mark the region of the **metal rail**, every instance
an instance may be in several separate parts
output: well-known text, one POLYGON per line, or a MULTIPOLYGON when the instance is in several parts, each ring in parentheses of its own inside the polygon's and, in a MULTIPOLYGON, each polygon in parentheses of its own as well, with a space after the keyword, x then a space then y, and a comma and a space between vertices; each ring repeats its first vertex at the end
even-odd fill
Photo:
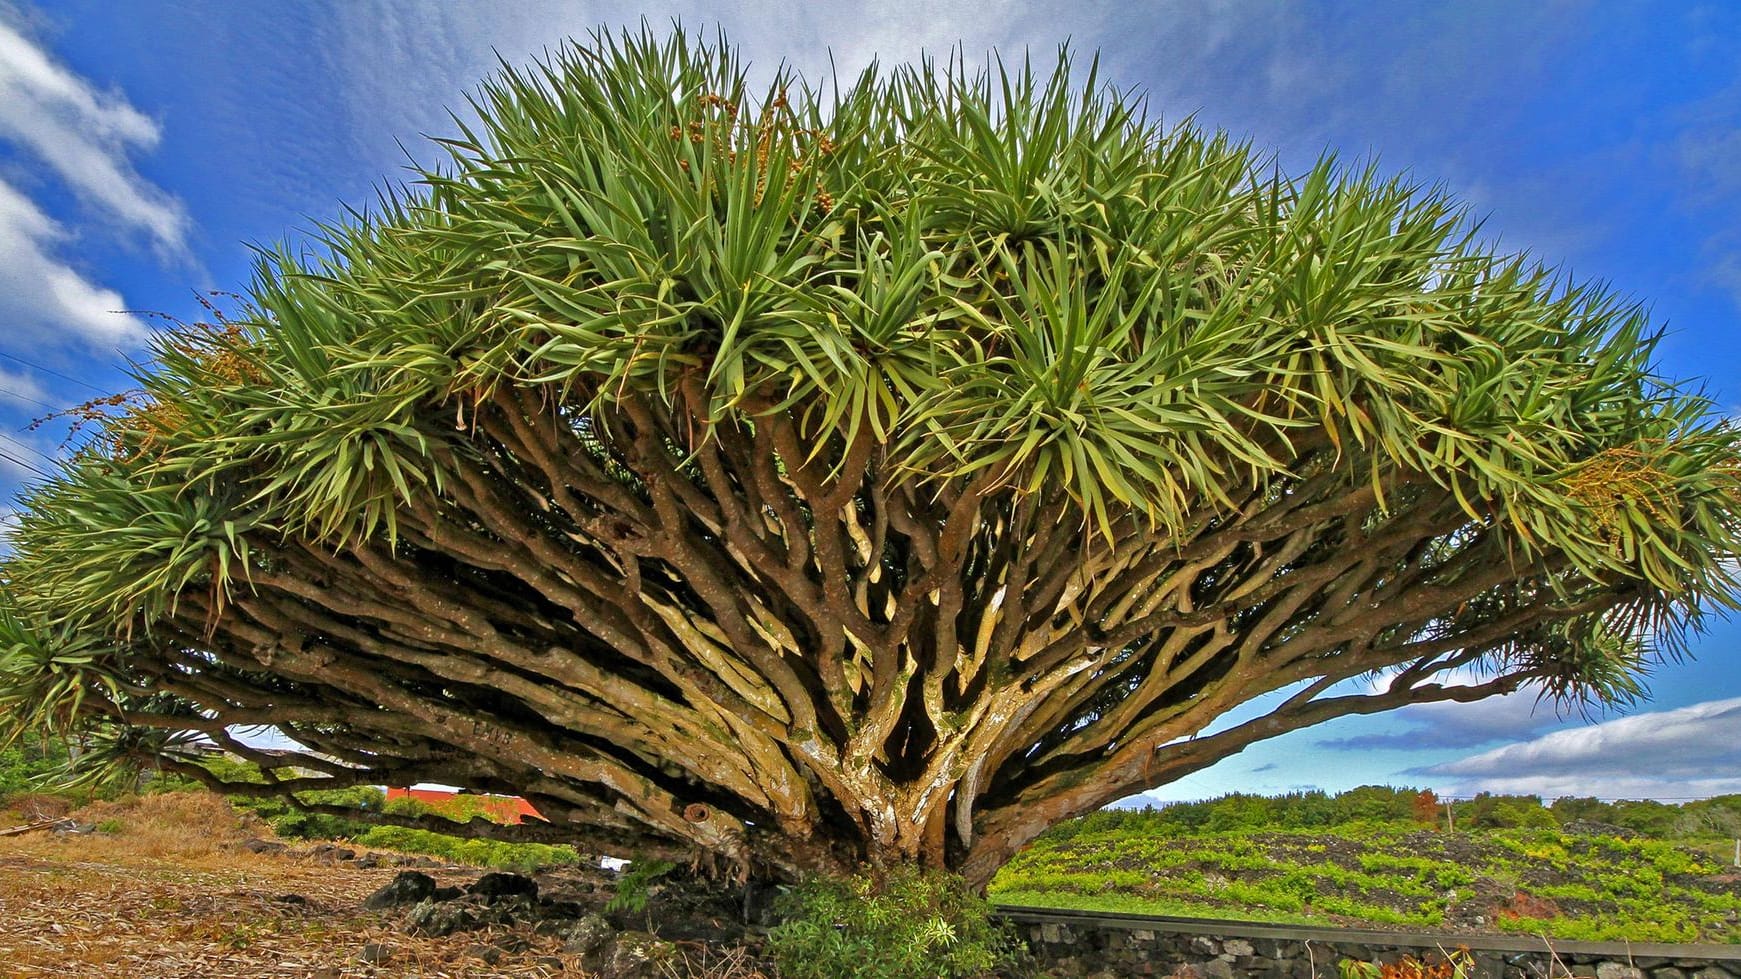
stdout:
POLYGON ((1270 924, 1243 920, 1198 918, 999 905, 993 905, 997 916, 1018 924, 1056 924, 1082 928, 1160 932, 1227 937, 1432 949, 1465 947, 1478 952, 1547 952, 1598 957, 1647 957, 1741 962, 1741 945, 1717 944, 1601 942, 1550 939, 1536 936, 1416 932, 1395 932, 1346 928, 1270 924))

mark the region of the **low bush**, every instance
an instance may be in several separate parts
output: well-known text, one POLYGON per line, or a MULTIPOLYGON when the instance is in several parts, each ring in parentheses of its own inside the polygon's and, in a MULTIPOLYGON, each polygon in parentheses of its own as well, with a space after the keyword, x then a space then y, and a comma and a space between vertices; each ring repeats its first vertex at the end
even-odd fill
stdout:
MULTIPOLYGON (((230 802, 238 809, 256 814, 271 826, 275 834, 283 838, 320 839, 355 838, 369 831, 373 824, 330 814, 307 812, 282 799, 273 797, 229 796, 230 802)), ((306 803, 340 805, 368 810, 380 810, 384 796, 380 789, 369 787, 355 787, 341 790, 321 790, 301 793, 300 798, 306 803)))
POLYGON ((646 910, 651 896, 651 886, 655 881, 676 869, 677 865, 672 861, 641 858, 635 858, 618 879, 614 895, 606 905, 606 911, 626 911, 637 914, 646 910))
POLYGON ((0 747, 0 803, 11 809, 10 803, 16 797, 43 794, 51 777, 66 763, 68 756, 65 744, 58 740, 27 733, 0 747))
POLYGON ((375 826, 356 836, 353 841, 359 845, 427 855, 463 864, 529 873, 546 867, 579 863, 581 855, 570 846, 459 838, 435 832, 396 826, 375 826))
POLYGON ((863 874, 844 879, 814 878, 783 893, 775 908, 784 922, 770 931, 767 944, 784 979, 838 979, 844 975, 870 979, 962 979, 984 975, 1019 958, 1021 947, 1017 940, 990 919, 990 905, 957 878, 943 873, 902 867, 883 875, 863 874))

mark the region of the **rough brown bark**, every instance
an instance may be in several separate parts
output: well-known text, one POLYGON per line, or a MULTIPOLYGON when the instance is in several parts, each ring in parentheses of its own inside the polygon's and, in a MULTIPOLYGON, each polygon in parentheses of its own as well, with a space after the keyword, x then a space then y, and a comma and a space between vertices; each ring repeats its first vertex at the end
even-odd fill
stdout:
POLYGON ((228 595, 186 594, 152 640, 166 649, 151 685, 203 710, 201 717, 116 716, 133 724, 201 730, 248 756, 227 725, 271 723, 307 748, 293 762, 315 774, 244 792, 428 780, 525 795, 548 821, 518 829, 473 825, 468 832, 571 841, 615 853, 702 854, 748 873, 782 876, 907 860, 957 869, 982 885, 1006 858, 1050 824, 1195 771, 1265 738, 1346 714, 1509 691, 1534 674, 1520 662, 1479 686, 1446 686, 1443 678, 1543 624, 1609 607, 1624 591, 1574 580, 1557 566, 1519 564, 1447 492, 1400 475, 1352 486, 1311 434, 1290 448, 1299 478, 1270 484, 1171 533, 1129 513, 1114 521, 1112 540, 1082 525, 1080 508, 1053 492, 1022 493, 1008 472, 938 486, 889 470, 867 424, 855 441, 814 440, 801 417, 765 406, 754 422, 711 424, 694 385, 666 405, 625 393, 623 411, 599 423, 539 394, 506 386, 468 406, 464 433, 431 431, 444 490, 396 514, 396 537, 333 550, 293 537, 263 543, 249 585, 228 595), (1272 714, 1204 738, 1196 735, 1235 704, 1284 688, 1295 692, 1272 714), (1387 691, 1347 695, 1335 685, 1364 673, 1402 667, 1387 691))

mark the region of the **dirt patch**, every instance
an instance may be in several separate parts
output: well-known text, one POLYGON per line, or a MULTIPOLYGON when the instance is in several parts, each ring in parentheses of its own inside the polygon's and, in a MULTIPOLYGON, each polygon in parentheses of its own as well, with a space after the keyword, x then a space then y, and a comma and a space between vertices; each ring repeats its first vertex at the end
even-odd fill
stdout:
MULTIPOLYGON (((41 834, 0 840, 0 974, 7 977, 124 976, 140 979, 204 976, 245 977, 580 976, 576 957, 564 954, 557 937, 481 931, 441 938, 413 937, 402 932, 397 915, 362 911, 361 901, 395 875, 394 868, 364 869, 293 855, 252 853, 241 846, 245 825, 219 812, 211 823, 183 823, 179 841, 168 836, 169 825, 150 823, 142 813, 165 816, 164 804, 104 810, 105 818, 125 820, 130 814, 138 826, 111 834, 41 834)), ((443 884, 461 885, 479 876, 477 871, 434 867, 431 871, 443 884)))
MULTIPOLYGON (((487 872, 419 857, 330 844, 272 841, 263 825, 208 794, 182 793, 93 805, 68 814, 80 832, 39 831, 0 839, 0 978, 114 975, 137 979, 197 977, 481 977, 584 977, 582 955, 565 939, 576 917, 602 911, 615 889, 615 875, 587 866, 565 867, 538 875, 543 913, 516 916, 512 924, 480 923, 449 935, 411 927, 409 906, 366 911, 363 901, 410 865, 432 876, 438 887, 456 892, 470 887, 487 872)), ((659 965, 659 978, 766 979, 754 947, 742 946, 741 897, 672 879, 645 888, 645 908, 608 914, 613 929, 657 932, 677 948, 673 961, 659 965)))

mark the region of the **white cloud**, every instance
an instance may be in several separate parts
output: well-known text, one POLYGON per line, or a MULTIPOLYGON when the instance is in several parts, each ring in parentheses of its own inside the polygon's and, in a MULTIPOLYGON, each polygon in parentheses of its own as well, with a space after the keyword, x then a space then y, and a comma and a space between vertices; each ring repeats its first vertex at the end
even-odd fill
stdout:
POLYGON ((58 64, 22 34, 0 20, 0 137, 24 146, 57 173, 80 198, 131 230, 144 232, 164 254, 179 256, 185 253, 188 219, 178 202, 134 172, 128 160, 129 151, 154 147, 160 138, 159 126, 117 94, 97 92, 88 82, 58 64))
POLYGON ((126 305, 119 293, 90 281, 59 256, 56 249, 70 237, 68 231, 5 181, 0 179, 0 319, 9 325, 9 339, 52 343, 69 330, 81 340, 100 349, 135 346, 145 338, 146 326, 136 317, 115 312, 126 305))
POLYGON ((0 405, 15 405, 27 410, 52 405, 50 393, 32 376, 25 373, 10 371, 0 366, 0 405))
POLYGON ((820 2, 801 4, 757 0, 726 6, 686 0, 655 0, 639 5, 538 0, 511 5, 414 4, 395 0, 361 0, 340 6, 338 22, 327 37, 338 53, 331 63, 345 73, 350 126, 364 158, 383 167, 403 163, 396 141, 410 134, 452 130, 444 109, 463 106, 463 95, 498 70, 497 55, 513 66, 523 64, 571 36, 583 42, 594 29, 635 29, 643 17, 655 32, 663 32, 674 18, 710 37, 720 26, 763 80, 783 58, 814 83, 828 78, 831 53, 842 80, 849 80, 875 57, 886 66, 914 61, 923 51, 942 55, 959 45, 972 63, 995 47, 1009 57, 1029 47, 1040 64, 1051 57, 1059 42, 1073 34, 1078 51, 1089 52, 1108 34, 1117 8, 1105 0, 1082 0, 1067 11, 1013 0, 904 0, 874 5, 820 2))
POLYGON ((1534 736, 1566 720, 1551 703, 1540 701, 1532 690, 1465 703, 1443 702, 1410 705, 1389 713, 1386 720, 1399 727, 1391 731, 1318 741, 1321 747, 1337 750, 1412 750, 1473 747, 1534 736))
POLYGON ((1536 793, 1548 798, 1564 795, 1640 798, 1689 798, 1741 790, 1741 697, 1625 717, 1589 726, 1557 731, 1533 739, 1420 770, 1419 774, 1447 780, 1454 795, 1480 791, 1536 793))
MULTIPOLYGON (((1416 169, 1427 183, 1442 179, 1479 214, 1492 214, 1488 235, 1506 234, 1506 246, 1560 257, 1604 240, 1613 230, 1561 200, 1581 198, 1556 192, 1581 173, 1494 151, 1513 144, 1524 123, 1517 93, 1535 91, 1547 73, 1548 54, 1584 28, 1584 19, 1560 7, 1467 14, 1413 8, 1326 23, 1304 8, 1251 0, 1181 0, 1147 12, 1101 0, 1055 5, 1006 0, 896 0, 871 6, 828 0, 797 4, 760 0, 721 4, 687 0, 651 0, 636 6, 612 0, 529 0, 513 5, 423 4, 400 0, 355 0, 309 44, 343 81, 347 131, 357 157, 383 173, 404 163, 401 144, 422 160, 434 158, 415 135, 452 131, 444 109, 463 107, 462 95, 498 69, 497 57, 520 66, 570 36, 584 41, 594 28, 621 29, 646 21, 659 33, 675 18, 693 30, 723 27, 760 78, 784 58, 812 81, 826 79, 832 62, 847 80, 874 57, 891 66, 960 48, 974 62, 994 48, 1010 59, 1028 51, 1043 64, 1067 38, 1079 55, 1102 54, 1106 82, 1147 93, 1152 112, 1169 123, 1197 113, 1202 124, 1252 136, 1260 150, 1279 148, 1285 169, 1299 170, 1334 140, 1351 161, 1379 151, 1386 169, 1416 169)), ((1599 159, 1579 163, 1605 173, 1599 159)))

